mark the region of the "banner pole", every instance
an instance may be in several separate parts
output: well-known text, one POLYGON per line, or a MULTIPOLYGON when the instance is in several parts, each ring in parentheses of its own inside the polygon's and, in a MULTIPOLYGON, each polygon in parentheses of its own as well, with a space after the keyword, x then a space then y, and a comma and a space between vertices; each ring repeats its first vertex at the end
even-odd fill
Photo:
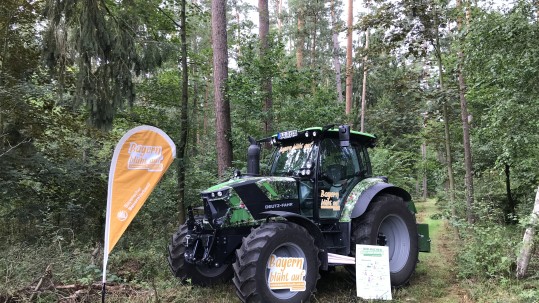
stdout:
POLYGON ((106 286, 106 284, 104 281, 102 284, 102 298, 101 302, 104 303, 105 303, 106 286))

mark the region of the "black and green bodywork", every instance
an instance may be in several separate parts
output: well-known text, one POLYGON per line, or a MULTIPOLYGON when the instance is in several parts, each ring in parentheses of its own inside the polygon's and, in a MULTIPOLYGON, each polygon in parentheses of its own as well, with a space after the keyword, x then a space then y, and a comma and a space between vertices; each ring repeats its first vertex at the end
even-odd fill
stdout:
MULTIPOLYGON (((365 212, 369 204, 379 194, 391 194, 401 197, 407 204, 410 211, 415 212, 415 207, 408 192, 387 182, 387 177, 372 177, 367 148, 374 146, 376 138, 369 134, 329 127, 319 127, 282 133, 252 143, 251 147, 262 144, 266 145, 271 144, 274 148, 269 176, 260 176, 256 165, 250 167, 245 175, 238 174, 229 181, 211 187, 201 193, 203 204, 203 216, 195 217, 189 208, 187 225, 189 229, 186 241, 185 261, 194 264, 204 264, 217 267, 234 262, 235 251, 241 244, 242 239, 250 233, 251 229, 268 221, 289 221, 303 226, 313 237, 320 252, 321 270, 329 267, 327 253, 350 255, 351 246, 350 236, 352 219, 359 217, 365 212), (354 154, 349 158, 358 163, 348 163, 353 169, 342 165, 337 168, 339 177, 343 178, 340 184, 336 184, 336 177, 326 175, 322 172, 324 152, 320 142, 328 142, 340 145, 342 149, 354 154), (284 166, 303 156, 305 160, 296 161, 297 166, 290 165, 286 171, 279 170, 280 156, 294 149, 296 158, 287 158, 284 166)), ((423 234, 418 235, 420 251, 429 251, 428 225, 417 226, 423 234)), ((259 160, 249 158, 251 164, 259 160)))

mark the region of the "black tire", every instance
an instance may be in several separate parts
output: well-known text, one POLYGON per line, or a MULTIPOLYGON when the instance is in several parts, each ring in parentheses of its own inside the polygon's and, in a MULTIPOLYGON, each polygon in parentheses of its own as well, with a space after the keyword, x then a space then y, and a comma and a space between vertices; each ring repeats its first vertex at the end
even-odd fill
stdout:
POLYGON ((236 261, 233 265, 234 271, 233 281, 236 288, 236 293, 242 302, 285 302, 289 303, 298 302, 308 302, 312 294, 315 290, 319 275, 320 262, 318 258, 318 248, 314 245, 314 240, 305 228, 296 224, 287 222, 266 223, 255 229, 243 240, 242 245, 236 252, 236 261), (272 254, 278 257, 287 257, 304 258, 303 268, 305 272, 305 291, 292 291, 288 289, 281 289, 271 290, 268 284, 269 274, 268 263, 272 254))
POLYGON ((204 265, 195 265, 185 261, 184 255, 186 248, 183 242, 188 230, 186 224, 180 226, 177 232, 173 235, 172 240, 168 248, 169 253, 168 260, 169 266, 175 276, 184 282, 190 278, 192 284, 202 286, 208 286, 217 284, 231 279, 233 274, 231 264, 224 264, 220 267, 212 267, 204 265))
MULTIPOLYGON (((352 255, 355 255, 355 244, 362 244, 388 246, 389 250, 391 286, 395 287, 401 287, 407 283, 415 270, 418 259, 419 248, 418 245, 418 235, 415 216, 407 207, 402 198, 392 195, 384 194, 377 197, 372 201, 364 214, 352 220, 352 255)), ((355 268, 348 267, 349 271, 355 275, 355 268)))

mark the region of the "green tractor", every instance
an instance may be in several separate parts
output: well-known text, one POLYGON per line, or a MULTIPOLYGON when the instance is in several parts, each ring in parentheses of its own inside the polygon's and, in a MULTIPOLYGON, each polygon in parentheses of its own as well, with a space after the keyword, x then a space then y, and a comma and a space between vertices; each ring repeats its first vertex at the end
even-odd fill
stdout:
POLYGON ((206 286, 232 279, 238 296, 244 302, 306 302, 315 290, 320 271, 327 271, 342 265, 355 277, 355 266, 330 262, 332 255, 354 256, 356 244, 388 246, 391 286, 400 287, 407 283, 415 270, 419 251, 429 251, 428 225, 416 223, 414 205, 408 192, 387 182, 387 177, 373 177, 367 148, 375 146, 376 136, 351 130, 348 125, 330 126, 288 131, 257 141, 251 138, 248 153, 247 173, 242 174, 237 171, 231 180, 211 187, 201 193, 203 206, 197 209, 188 208, 188 219, 173 236, 170 244, 168 261, 174 275, 183 281, 189 280, 192 284, 206 286), (259 170, 261 144, 274 146, 268 176, 261 176, 259 170))

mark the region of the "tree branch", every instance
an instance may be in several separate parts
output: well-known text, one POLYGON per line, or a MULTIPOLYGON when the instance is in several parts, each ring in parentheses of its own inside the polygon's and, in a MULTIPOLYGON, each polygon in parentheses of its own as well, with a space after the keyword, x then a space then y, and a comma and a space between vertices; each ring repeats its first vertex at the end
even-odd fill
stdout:
POLYGON ((23 144, 30 142, 30 139, 28 138, 12 146, 8 141, 9 148, 4 152, 0 154, 0 157, 4 156, 12 150, 23 144))
POLYGON ((156 8, 161 12, 169 19, 178 27, 181 28, 181 25, 176 21, 167 13, 162 9, 159 7, 156 8))

